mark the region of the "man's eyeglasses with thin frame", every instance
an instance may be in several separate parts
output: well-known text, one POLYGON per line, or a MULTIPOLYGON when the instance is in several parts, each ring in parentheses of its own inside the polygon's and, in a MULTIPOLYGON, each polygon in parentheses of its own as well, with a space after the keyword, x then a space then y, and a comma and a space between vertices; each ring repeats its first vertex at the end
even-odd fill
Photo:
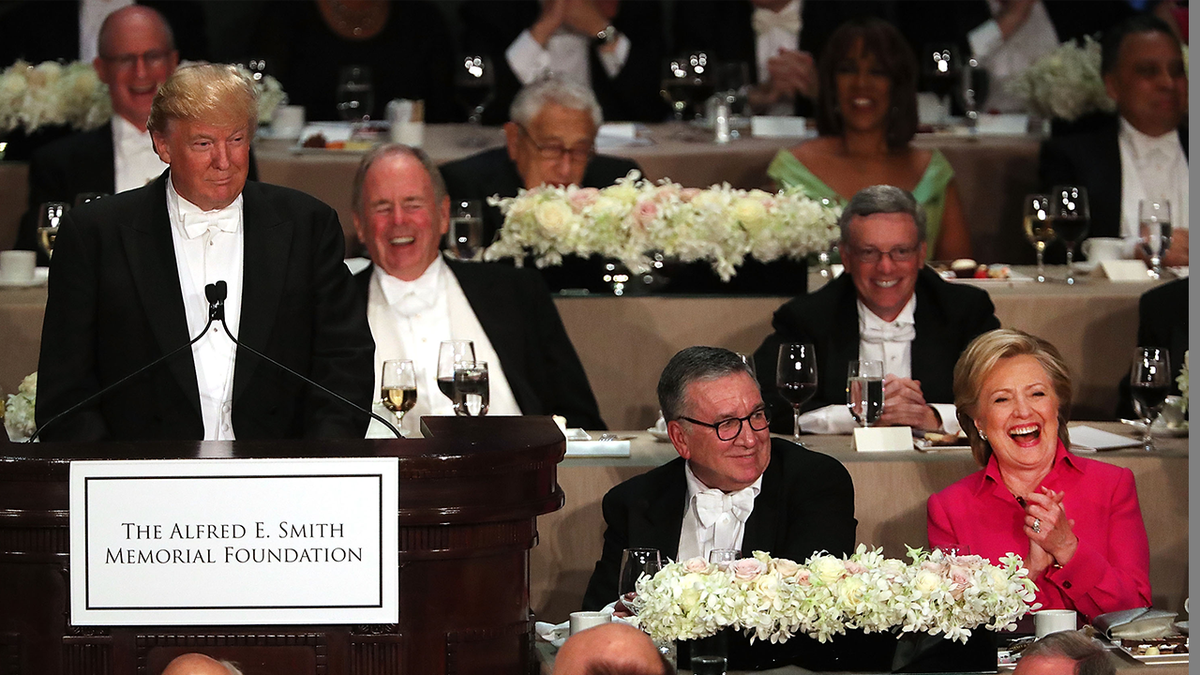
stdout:
POLYGON ((765 430, 769 427, 770 419, 770 412, 765 407, 758 409, 743 417, 733 417, 721 420, 715 423, 706 423, 683 415, 678 418, 708 428, 714 429, 719 440, 724 441, 731 441, 737 438, 742 430, 743 422, 747 422, 752 430, 757 431, 765 430))
POLYGON ((877 264, 885 254, 893 263, 901 263, 908 262, 914 259, 920 247, 920 242, 911 246, 900 246, 884 251, 873 247, 863 248, 851 246, 852 253, 862 262, 869 264, 877 264))
POLYGON ((150 50, 139 54, 124 54, 112 56, 107 56, 101 55, 100 59, 113 64, 119 69, 126 70, 134 69, 139 59, 144 61, 146 68, 156 68, 165 64, 172 54, 172 50, 150 50))
POLYGON ((543 146, 533 137, 523 125, 517 124, 519 130, 533 145, 537 150, 540 158, 547 161, 560 161, 564 155, 569 156, 571 161, 577 163, 587 163, 595 153, 594 146, 589 146, 585 148, 568 148, 556 145, 543 146))

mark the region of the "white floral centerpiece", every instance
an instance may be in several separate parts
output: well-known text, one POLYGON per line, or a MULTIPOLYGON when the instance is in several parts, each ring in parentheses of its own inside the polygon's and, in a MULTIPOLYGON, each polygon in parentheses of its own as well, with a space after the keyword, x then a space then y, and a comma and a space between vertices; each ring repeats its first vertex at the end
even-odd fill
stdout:
POLYGON ((35 410, 37 375, 36 371, 24 378, 18 388, 18 393, 9 395, 3 411, 4 426, 11 440, 16 441, 27 439, 33 434, 36 428, 35 417, 35 410))
POLYGON ((498 241, 486 249, 485 259, 513 258, 519 263, 531 252, 538 267, 560 264, 564 255, 615 257, 638 274, 650 269, 651 255, 657 252, 684 262, 709 261, 722 281, 728 281, 748 254, 765 263, 785 256, 797 258, 825 249, 836 236, 837 208, 808 198, 797 191, 771 192, 735 189, 724 183, 705 189, 683 187, 666 179, 652 183, 633 170, 614 185, 602 188, 544 186, 520 191, 515 198, 489 197, 489 203, 498 206, 506 218, 498 241))
POLYGON ((1110 112, 1115 110, 1115 103, 1107 94, 1100 72, 1100 43, 1090 37, 1085 37, 1082 45, 1069 41, 1037 60, 1009 84, 1010 92, 1024 99, 1031 110, 1047 118, 1058 118, 1073 122, 1086 114, 1098 111, 1110 112))
POLYGON ((1186 413, 1188 408, 1189 398, 1189 356, 1190 350, 1185 350, 1184 357, 1184 362, 1179 376, 1176 381, 1181 393, 1182 404, 1181 405, 1181 412, 1186 413))
POLYGON ((752 558, 740 560, 723 569, 700 558, 670 563, 654 576, 644 576, 637 582, 633 621, 656 640, 687 640, 708 637, 727 627, 746 632, 752 639, 783 643, 800 632, 824 643, 851 628, 872 632, 927 633, 966 643, 973 630, 981 625, 993 630, 1014 628, 1013 623, 1032 609, 1036 588, 1020 558, 1010 553, 995 566, 982 557, 908 549, 909 563, 884 557, 879 549, 870 550, 860 544, 855 553, 844 558, 818 554, 802 564, 755 551, 752 558))

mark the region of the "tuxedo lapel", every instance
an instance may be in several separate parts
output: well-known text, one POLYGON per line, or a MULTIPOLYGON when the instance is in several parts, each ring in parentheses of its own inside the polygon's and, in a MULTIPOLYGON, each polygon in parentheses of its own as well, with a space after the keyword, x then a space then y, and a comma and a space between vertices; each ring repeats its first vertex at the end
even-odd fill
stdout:
POLYGON ((108 194, 116 194, 115 177, 115 150, 113 142, 112 125, 111 121, 99 129, 100 134, 97 140, 102 149, 102 153, 97 155, 105 159, 95 167, 97 181, 108 187, 108 194))
POLYGON ((673 560, 677 558, 687 491, 683 459, 678 459, 669 464, 664 479, 655 492, 647 497, 646 507, 643 512, 645 532, 630 531, 631 546, 652 545, 659 549, 661 556, 673 560))
POLYGON ((949 318, 945 316, 922 276, 935 273, 927 268, 920 271, 915 290, 917 300, 914 315, 916 334, 911 346, 911 378, 921 382, 926 400, 948 400, 936 392, 942 389, 942 378, 939 373, 949 373, 952 368, 939 367, 939 362, 946 358, 956 359, 958 354, 946 354, 945 346, 955 343, 949 334, 949 318))
POLYGON ((782 475, 777 466, 777 461, 771 463, 763 474, 759 493, 755 498, 753 511, 746 522, 741 551, 743 558, 751 557, 754 550, 773 551, 777 549, 775 538, 780 517, 784 510, 783 500, 784 490, 782 475))
POLYGON ((508 285, 498 285, 491 282, 485 272, 487 268, 476 264, 446 260, 448 266, 455 276, 475 315, 497 354, 504 369, 505 376, 521 410, 536 410, 538 398, 525 374, 528 369, 523 348, 525 331, 531 329, 520 320, 521 315, 514 303, 520 300, 511 296, 513 288, 508 285))
POLYGON ((859 345, 857 299, 857 291, 849 274, 844 274, 832 283, 842 283, 834 310, 833 324, 831 331, 833 350, 825 356, 826 366, 823 371, 831 375, 832 381, 817 384, 824 391, 825 400, 834 401, 843 400, 845 380, 848 362, 858 360, 859 345))
MULTIPOLYGON (((149 325, 163 355, 187 343, 190 339, 176 262, 169 218, 166 203, 166 172, 146 188, 141 212, 121 224, 121 236, 130 271, 149 325)), ((189 352, 186 358, 172 358, 166 366, 173 374, 198 416, 200 412, 198 386, 193 361, 189 352)))
MULTIPOLYGON (((282 219, 270 206, 260 192, 256 182, 247 182, 243 192, 243 287, 238 340, 259 351, 266 351, 282 294, 289 258, 294 224, 282 219)), ((262 360, 239 348, 236 356, 233 399, 235 405, 262 360)))

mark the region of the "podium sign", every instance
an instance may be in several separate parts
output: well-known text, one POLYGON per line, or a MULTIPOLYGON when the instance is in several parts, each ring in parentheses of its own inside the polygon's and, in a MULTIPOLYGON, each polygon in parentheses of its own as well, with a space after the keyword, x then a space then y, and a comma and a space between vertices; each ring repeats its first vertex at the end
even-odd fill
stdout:
POLYGON ((398 619, 398 459, 388 458, 288 459, 226 459, 73 461, 70 466, 71 622, 76 625, 207 625, 396 623, 398 619))

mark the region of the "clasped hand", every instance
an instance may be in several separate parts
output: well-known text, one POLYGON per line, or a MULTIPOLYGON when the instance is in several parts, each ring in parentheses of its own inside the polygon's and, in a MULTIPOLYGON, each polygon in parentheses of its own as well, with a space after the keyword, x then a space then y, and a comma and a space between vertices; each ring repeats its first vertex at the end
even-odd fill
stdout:
POLYGON ((1064 493, 1043 487, 1040 492, 1031 493, 1025 497, 1025 514, 1023 531, 1030 541, 1030 554, 1026 564, 1030 571, 1030 578, 1035 578, 1042 573, 1052 564, 1064 565, 1071 560, 1078 546, 1078 539, 1073 532, 1074 520, 1067 518, 1062 502, 1064 493))
POLYGON ((934 409, 925 402, 919 381, 888 374, 884 380, 884 405, 878 426, 907 426, 924 430, 932 430, 941 428, 941 421, 934 409))

